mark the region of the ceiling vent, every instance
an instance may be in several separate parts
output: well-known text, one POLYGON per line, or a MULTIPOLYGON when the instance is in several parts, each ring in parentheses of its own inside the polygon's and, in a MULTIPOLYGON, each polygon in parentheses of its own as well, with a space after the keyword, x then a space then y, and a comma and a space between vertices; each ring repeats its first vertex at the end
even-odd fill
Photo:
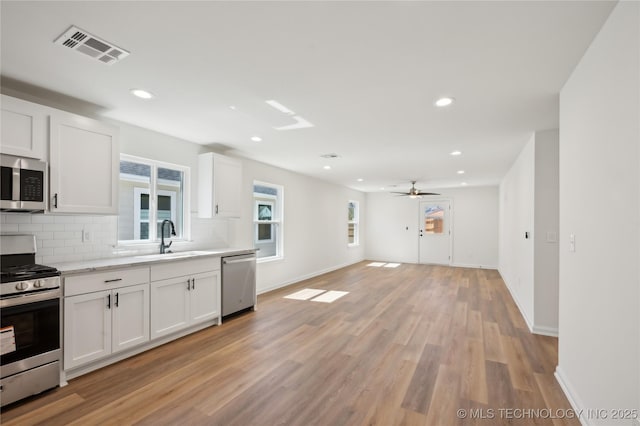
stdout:
POLYGON ((91 34, 75 26, 72 26, 53 42, 89 56, 103 63, 110 65, 123 59, 129 55, 129 52, 91 34))

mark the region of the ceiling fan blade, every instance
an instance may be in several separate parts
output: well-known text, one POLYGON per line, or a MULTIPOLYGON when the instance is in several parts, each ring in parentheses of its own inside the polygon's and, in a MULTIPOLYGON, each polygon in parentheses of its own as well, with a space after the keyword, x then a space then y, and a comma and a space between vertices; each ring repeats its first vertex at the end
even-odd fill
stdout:
POLYGON ((442 195, 438 193, 420 192, 416 195, 442 195))
POLYGON ((410 193, 404 192, 389 192, 392 194, 408 195, 410 195, 410 193))

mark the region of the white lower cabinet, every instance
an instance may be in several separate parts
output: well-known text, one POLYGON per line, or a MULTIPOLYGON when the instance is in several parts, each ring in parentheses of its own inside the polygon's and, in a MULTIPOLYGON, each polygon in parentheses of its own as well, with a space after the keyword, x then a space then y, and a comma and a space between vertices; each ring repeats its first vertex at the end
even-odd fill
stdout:
POLYGON ((150 322, 149 287, 148 283, 136 286, 122 288, 114 291, 114 307, 112 311, 112 353, 118 352, 148 341, 150 338, 150 329, 149 324, 150 322))
POLYGON ((215 323, 220 324, 221 308, 220 257, 206 257, 197 259, 155 263, 150 266, 133 266, 86 273, 63 275, 64 303, 64 370, 68 377, 75 377, 133 354, 149 349, 162 343, 215 323))
POLYGON ((219 318, 220 314, 220 280, 219 271, 212 271, 157 281, 151 283, 151 338, 160 337, 207 320, 219 318))
POLYGON ((79 295, 65 298, 64 305, 64 319, 65 323, 64 342, 64 368, 68 369, 105 357, 111 353, 111 311, 107 306, 107 300, 112 291, 99 292, 79 295))
POLYGON ((133 286, 73 296, 65 298, 65 309, 64 362, 65 369, 73 368, 145 342, 149 341, 149 284, 142 284, 133 286))

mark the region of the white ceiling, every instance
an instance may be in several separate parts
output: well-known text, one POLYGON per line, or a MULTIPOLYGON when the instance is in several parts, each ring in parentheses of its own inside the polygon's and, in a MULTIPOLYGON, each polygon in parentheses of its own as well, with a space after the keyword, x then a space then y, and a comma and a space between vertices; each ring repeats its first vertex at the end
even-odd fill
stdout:
POLYGON ((419 189, 499 183, 532 131, 558 127, 558 93, 615 4, 611 1, 485 2, 364 2, 225 2, 203 1, 56 2, 1 1, 1 75, 99 105, 106 116, 199 143, 225 145, 239 155, 365 191, 376 191, 417 178, 419 189), (108 66, 52 42, 72 24, 132 52, 122 62, 108 66), (273 128, 295 123, 293 119, 265 104, 270 98, 278 101, 314 124, 314 128, 280 131, 273 128), (157 96, 146 102, 130 96, 130 88, 144 88, 157 96), (432 103, 443 94, 457 98, 451 107, 437 110, 432 103), (325 160, 320 155, 336 152, 339 159, 325 160), (462 156, 449 156, 452 150, 462 150, 462 156), (257 134, 263 141, 250 141, 257 134))

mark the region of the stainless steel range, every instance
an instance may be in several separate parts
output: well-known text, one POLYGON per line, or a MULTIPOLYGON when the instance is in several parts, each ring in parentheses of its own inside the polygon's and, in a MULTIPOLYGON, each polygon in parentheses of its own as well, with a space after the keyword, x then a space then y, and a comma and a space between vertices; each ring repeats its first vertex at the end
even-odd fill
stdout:
POLYGON ((60 283, 60 272, 54 268, 35 264, 36 243, 34 235, 0 235, 0 269, 1 273, 0 294, 0 405, 4 406, 23 398, 57 386, 60 382, 61 348, 60 302, 61 298, 60 283))

